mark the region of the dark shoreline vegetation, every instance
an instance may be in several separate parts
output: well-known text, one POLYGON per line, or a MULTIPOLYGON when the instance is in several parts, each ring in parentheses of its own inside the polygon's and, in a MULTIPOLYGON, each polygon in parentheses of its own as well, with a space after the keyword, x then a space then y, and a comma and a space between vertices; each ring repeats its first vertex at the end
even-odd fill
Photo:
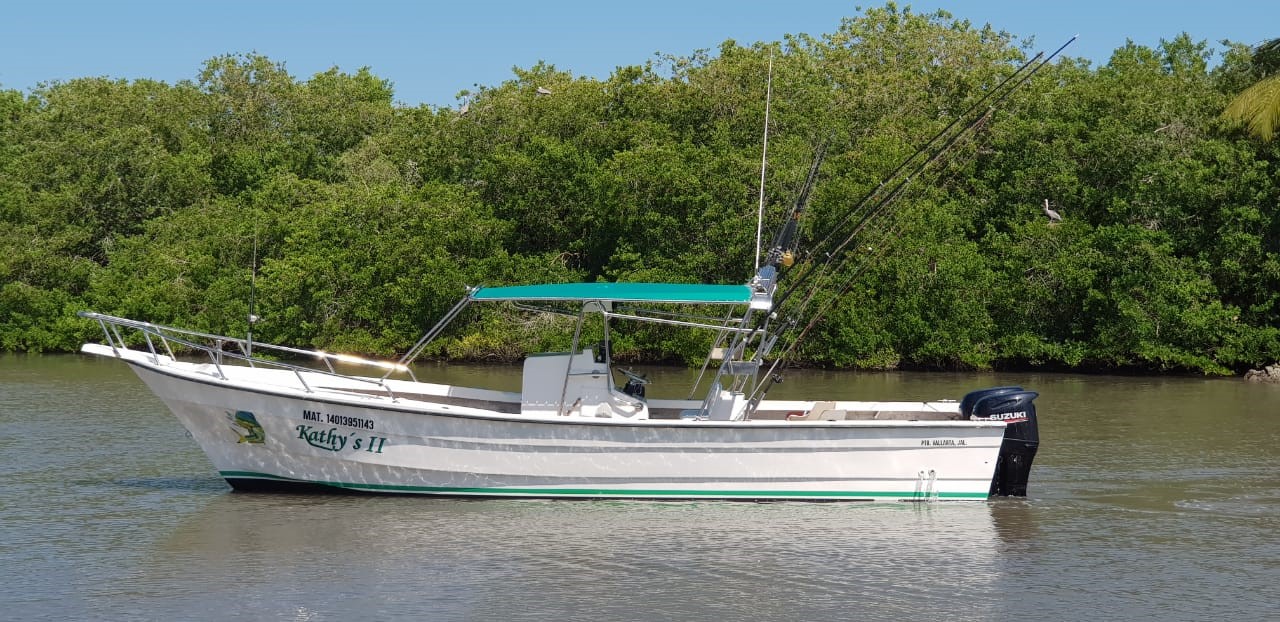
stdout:
MULTIPOLYGON (((938 13, 918 14, 891 4, 846 20, 831 34, 744 46, 727 40, 717 50, 619 68, 606 79, 581 78, 543 63, 516 69, 512 80, 465 93, 457 109, 394 104, 392 85, 366 68, 351 74, 335 69, 298 81, 278 62, 253 54, 209 59, 194 80, 176 83, 89 78, 46 84, 30 94, 0 89, 0 351, 67 352, 101 336, 97 325, 74 315, 84 309, 216 333, 244 335, 256 252, 256 339, 381 356, 402 352, 472 285, 589 280, 744 283, 753 264, 766 68, 772 50, 774 69, 766 211, 774 227, 795 199, 818 142, 828 141, 827 156, 804 223, 807 238, 819 237, 902 160, 1030 56, 1020 39, 938 13)), ((850 289, 796 351, 795 365, 858 369, 1014 369, 1231 374, 1280 358, 1280 141, 1259 141, 1219 116, 1232 97, 1262 77, 1245 44, 1228 44, 1220 59, 1184 32, 1154 48, 1129 44, 1096 69, 1070 56, 1047 66, 893 204, 893 217, 862 239, 850 289), (1050 225, 1040 208, 1047 198, 1064 219, 1050 225)), ((441 339, 427 355, 454 360, 511 361, 531 348, 565 348, 561 326, 492 307, 472 312, 466 328, 441 339)), ((623 362, 700 362, 711 336, 641 326, 614 335, 614 353, 623 362)))

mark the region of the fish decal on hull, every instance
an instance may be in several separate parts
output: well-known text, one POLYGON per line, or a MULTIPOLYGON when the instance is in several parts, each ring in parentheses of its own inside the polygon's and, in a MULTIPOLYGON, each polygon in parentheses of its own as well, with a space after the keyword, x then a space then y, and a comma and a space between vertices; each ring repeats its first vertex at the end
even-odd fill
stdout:
POLYGON ((237 411, 233 414, 227 411, 227 416, 232 424, 232 429, 239 437, 236 443, 264 444, 266 436, 265 432, 253 413, 246 411, 237 411))

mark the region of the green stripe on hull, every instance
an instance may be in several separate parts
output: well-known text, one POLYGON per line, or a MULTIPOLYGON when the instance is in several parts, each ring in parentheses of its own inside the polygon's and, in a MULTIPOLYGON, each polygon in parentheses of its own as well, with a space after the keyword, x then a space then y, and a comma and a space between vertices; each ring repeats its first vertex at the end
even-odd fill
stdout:
POLYGON ((513 497, 518 496, 549 497, 694 498, 853 499, 916 499, 925 498, 982 500, 989 498, 987 493, 944 492, 925 494, 913 492, 817 491, 765 491, 731 490, 716 491, 694 490, 597 489, 545 488, 499 488, 418 486, 315 481, 295 479, 254 472, 236 471, 219 471, 224 478, 251 478, 303 484, 314 484, 359 491, 380 492, 513 497))

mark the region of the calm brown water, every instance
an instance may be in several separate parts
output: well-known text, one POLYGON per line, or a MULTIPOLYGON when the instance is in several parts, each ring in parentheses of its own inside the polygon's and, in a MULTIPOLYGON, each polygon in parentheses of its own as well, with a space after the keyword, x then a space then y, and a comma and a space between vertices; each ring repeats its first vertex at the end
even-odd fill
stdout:
MULTIPOLYGON (((896 505, 772 503, 573 502, 232 494, 174 419, 123 364, 77 356, 0 356, 0 565, 8 578, 0 596, 3 619, 249 619, 282 620, 412 619, 452 620, 921 619, 988 620, 1275 619, 1280 611, 1280 388, 1226 380, 1015 374, 889 374, 791 373, 770 397, 913 399, 957 398, 971 388, 1017 383, 1038 391, 1042 441, 1028 498, 968 504, 896 505)), ((428 367, 419 375, 504 388, 518 384, 518 372, 502 368, 428 367)), ((654 396, 683 396, 691 373, 650 369, 654 396)))

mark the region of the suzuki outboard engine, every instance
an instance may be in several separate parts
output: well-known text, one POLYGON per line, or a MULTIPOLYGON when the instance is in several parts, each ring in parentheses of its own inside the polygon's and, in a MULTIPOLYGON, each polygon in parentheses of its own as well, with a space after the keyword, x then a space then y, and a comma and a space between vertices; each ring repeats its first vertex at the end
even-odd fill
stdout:
POLYGON ((989 494, 993 496, 1025 496, 1032 463, 1038 448, 1038 430, 1034 400, 1039 393, 1024 390, 1020 387, 998 387, 975 391, 966 395, 961 402, 961 416, 977 421, 1005 421, 1006 427, 989 494))

